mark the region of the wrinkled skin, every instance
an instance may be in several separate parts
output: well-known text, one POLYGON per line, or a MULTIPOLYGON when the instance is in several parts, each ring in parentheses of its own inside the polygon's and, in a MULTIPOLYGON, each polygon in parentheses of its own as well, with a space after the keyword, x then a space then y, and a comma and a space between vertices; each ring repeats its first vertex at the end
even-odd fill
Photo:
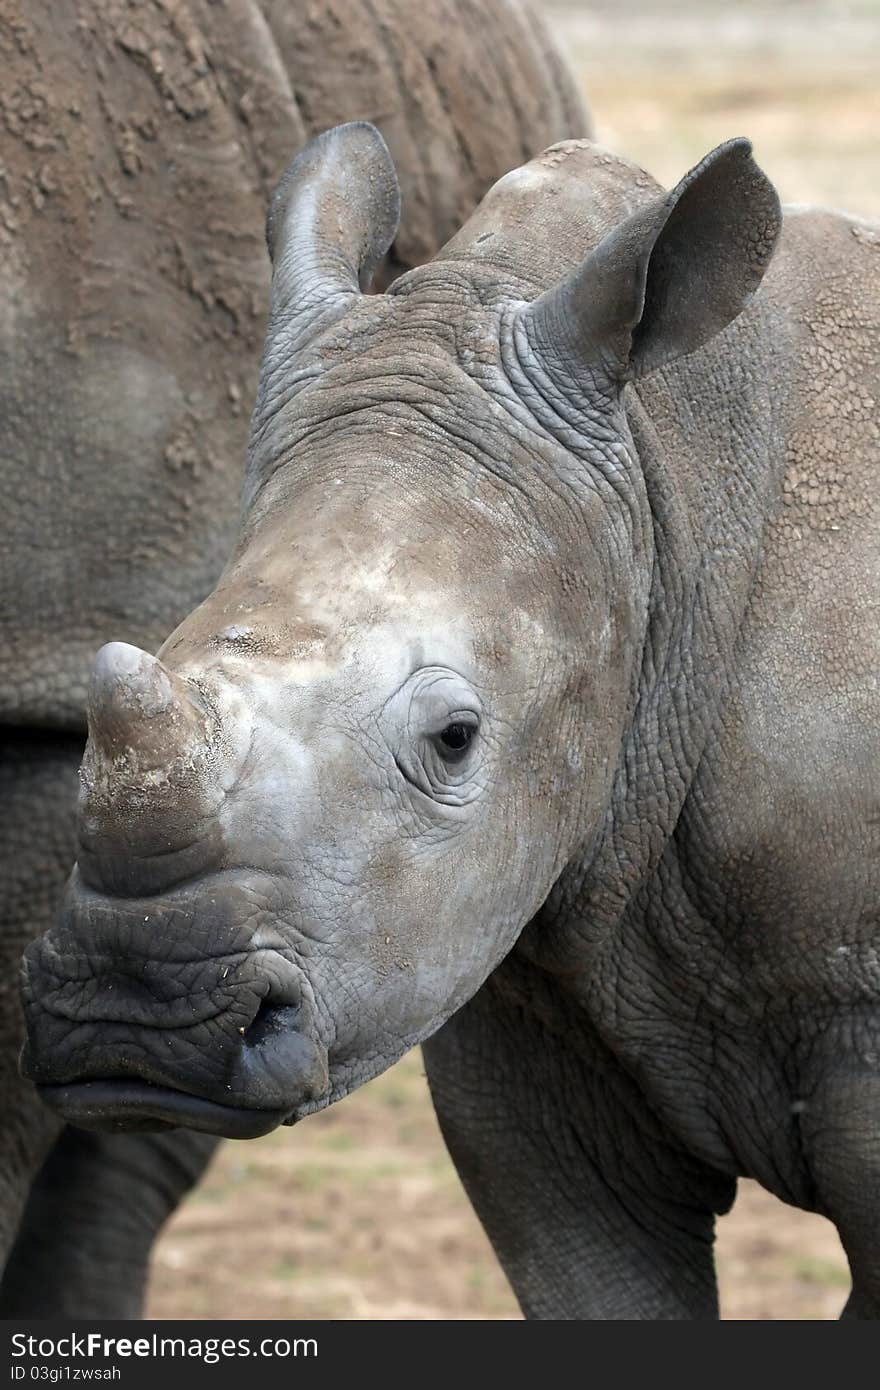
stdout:
POLYGON ((876 421, 880 232, 837 213, 787 213, 741 140, 719 147, 667 195, 642 171, 586 142, 566 142, 501 181, 437 259, 371 300, 358 290, 394 235, 396 203, 392 166, 375 131, 351 125, 315 141, 284 177, 269 212, 274 298, 252 431, 242 535, 218 586, 153 656, 119 643, 103 650, 94 669, 80 811, 80 856, 58 924, 26 954, 27 1070, 52 1108, 94 1128, 186 1122, 219 1133, 256 1133, 329 1104, 423 1039, 432 1091, 451 1151, 527 1315, 578 1318, 710 1318, 718 1315, 711 1236, 741 1173, 837 1223, 853 1269, 850 1317, 880 1314, 877 1026, 880 1022, 874 939, 877 848, 876 421))
POLYGON ((316 131, 344 118, 379 119, 399 162, 406 208, 398 234, 375 275, 379 285, 430 256, 467 216, 492 180, 552 139, 589 130, 587 117, 539 22, 516 0, 428 0, 414 29, 403 0, 206 4, 199 0, 132 6, 119 0, 0 0, 0 487, 4 520, 0 541, 0 873, 4 902, 0 1075, 5 1119, 0 1136, 0 1266, 9 1254, 0 1294, 0 1314, 136 1316, 151 1237, 201 1170, 216 1141, 209 1134, 90 1134, 64 1129, 16 1072, 23 1031, 15 984, 22 947, 51 923, 75 855, 74 803, 85 730, 84 701, 94 652, 104 641, 123 635, 152 650, 212 586, 234 541, 249 409, 267 301, 268 265, 261 227, 265 199, 292 152, 316 131))

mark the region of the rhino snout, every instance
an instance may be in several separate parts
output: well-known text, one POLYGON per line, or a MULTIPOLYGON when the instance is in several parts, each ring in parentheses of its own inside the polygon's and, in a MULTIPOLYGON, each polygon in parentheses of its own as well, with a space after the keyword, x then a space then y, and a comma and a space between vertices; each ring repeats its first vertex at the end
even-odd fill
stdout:
POLYGON ((221 881, 209 891, 186 890, 138 902, 107 899, 74 882, 58 926, 27 948, 23 968, 23 994, 27 1031, 21 1071, 36 1083, 44 1101, 70 1123, 97 1129, 154 1129, 178 1125, 233 1137, 255 1137, 317 1105, 328 1089, 328 1054, 316 1031, 315 1011, 303 972, 254 907, 253 884, 221 881))

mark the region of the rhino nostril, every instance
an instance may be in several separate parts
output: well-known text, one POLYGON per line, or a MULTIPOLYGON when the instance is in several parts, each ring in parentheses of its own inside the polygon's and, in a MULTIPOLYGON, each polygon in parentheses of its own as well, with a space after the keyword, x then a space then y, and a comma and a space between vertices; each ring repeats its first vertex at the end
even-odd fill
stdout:
POLYGON ((305 1025, 301 1006, 276 1002, 268 997, 259 1007, 251 1024, 242 1031, 235 1078, 239 1086, 247 1089, 253 1104, 272 1109, 279 1096, 294 1096, 297 1104, 316 1099, 326 1092, 328 1084, 328 1061, 326 1051, 305 1025))
POLYGON ((258 1047, 276 1040, 295 1026, 298 1010, 296 1006, 278 1004, 267 998, 262 1000, 254 1017, 250 1024, 239 1029, 244 1045, 248 1047, 258 1047))

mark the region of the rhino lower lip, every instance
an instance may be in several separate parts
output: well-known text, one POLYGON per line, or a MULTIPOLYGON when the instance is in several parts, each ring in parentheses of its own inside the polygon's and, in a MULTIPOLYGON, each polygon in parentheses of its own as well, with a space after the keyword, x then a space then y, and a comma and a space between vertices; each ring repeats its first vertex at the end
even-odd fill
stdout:
POLYGON ((249 1109, 224 1105, 169 1088, 138 1080, 125 1079, 85 1081, 59 1085, 38 1085, 37 1090, 43 1102, 68 1122, 81 1128, 103 1131, 154 1131, 177 1127, 203 1131, 228 1138, 249 1139, 266 1134, 281 1124, 288 1115, 284 1110, 249 1109))

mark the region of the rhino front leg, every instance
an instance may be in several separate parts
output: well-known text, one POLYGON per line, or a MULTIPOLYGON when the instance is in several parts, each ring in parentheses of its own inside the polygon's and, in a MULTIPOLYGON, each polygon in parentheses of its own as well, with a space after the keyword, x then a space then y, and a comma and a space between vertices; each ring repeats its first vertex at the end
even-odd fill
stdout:
POLYGON ((577 1032, 548 1033, 532 1015, 506 1001, 502 989, 493 980, 424 1047, 428 1077, 441 1128, 461 1178, 527 1317, 544 1319, 647 1320, 713 1319, 719 1316, 713 1254, 714 1214, 730 1208, 736 1183, 695 1165, 650 1118, 628 1079, 598 1044, 591 1044, 587 1056, 577 1032))
POLYGON ((880 1042, 859 1041, 860 1025, 846 1029, 847 1038, 822 1049, 824 1055, 818 1083, 805 1086, 799 1117, 801 1142, 816 1198, 808 1204, 830 1218, 837 1228, 850 1264, 853 1288, 841 1317, 873 1320, 880 1319, 880 1068, 880 1042))
POLYGON ((150 1252, 156 1233, 204 1169, 218 1142, 215 1137, 182 1130, 159 1134, 94 1134, 65 1126, 34 1184, 19 1232, 0 1285, 0 1317, 136 1318, 141 1316, 150 1252))

